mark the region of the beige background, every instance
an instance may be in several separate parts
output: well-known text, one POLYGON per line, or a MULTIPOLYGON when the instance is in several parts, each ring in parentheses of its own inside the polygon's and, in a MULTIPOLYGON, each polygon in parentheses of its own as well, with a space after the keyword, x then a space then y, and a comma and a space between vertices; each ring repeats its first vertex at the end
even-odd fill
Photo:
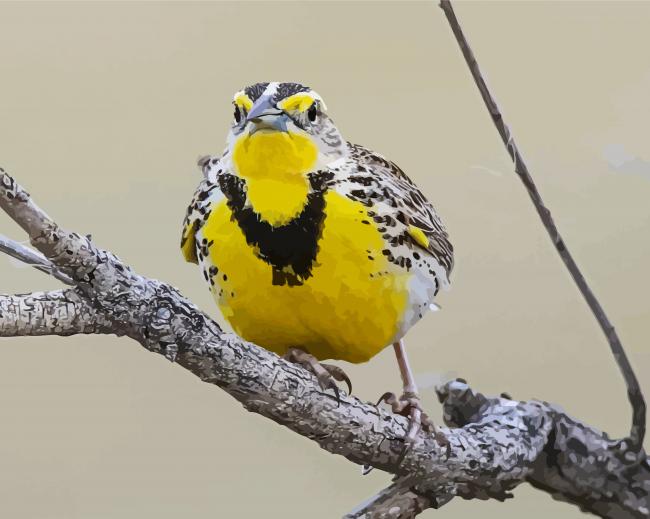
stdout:
MULTIPOLYGON (((172 282, 210 313, 217 312, 197 268, 183 263, 178 248, 181 219, 200 175, 194 165, 197 155, 221 151, 231 115, 231 93, 249 83, 264 80, 297 80, 319 89, 346 138, 372 147, 399 163, 424 189, 446 220, 458 253, 453 290, 440 299, 443 311, 426 319, 409 335, 410 352, 430 410, 440 416, 432 389, 437 380, 458 374, 486 393, 510 392, 520 399, 535 397, 559 403, 569 412, 615 435, 625 434, 630 417, 624 387, 600 332, 550 245, 493 129, 441 11, 432 3, 151 3, 0 3, 0 161, 60 223, 92 236, 143 273, 172 282)), ((231 397, 127 340, 110 337, 3 339, 0 344, 0 517, 22 518, 337 517, 387 483, 387 475, 377 472, 361 478, 358 467, 257 416, 245 412, 231 397)), ((648 268, 650 260, 650 56, 650 3, 480 3, 457 4, 460 18, 542 192, 570 246, 619 331, 650 397, 650 310, 648 268)), ((427 517, 579 517, 579 512, 523 485, 509 503, 455 501, 427 517)), ((384 352, 367 365, 347 366, 359 396, 370 400, 400 384, 391 351, 384 352)), ((0 292, 56 288, 55 281, 0 257, 0 292)), ((0 232, 24 240, 14 224, 0 214, 0 232)))

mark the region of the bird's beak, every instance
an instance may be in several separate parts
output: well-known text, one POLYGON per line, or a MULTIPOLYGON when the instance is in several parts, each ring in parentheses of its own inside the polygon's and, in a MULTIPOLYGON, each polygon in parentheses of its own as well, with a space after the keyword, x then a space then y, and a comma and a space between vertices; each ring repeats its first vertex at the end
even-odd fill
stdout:
POLYGON ((259 98, 253 105, 247 116, 247 123, 251 125, 250 130, 250 135, 260 130, 271 130, 283 132, 287 132, 287 117, 285 113, 273 106, 272 101, 272 96, 266 95, 259 98))

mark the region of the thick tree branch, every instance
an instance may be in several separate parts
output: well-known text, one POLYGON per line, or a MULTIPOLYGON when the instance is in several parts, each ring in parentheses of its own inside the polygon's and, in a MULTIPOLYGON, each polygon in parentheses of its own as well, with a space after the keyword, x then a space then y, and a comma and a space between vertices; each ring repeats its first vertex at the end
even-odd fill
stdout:
POLYGON ((52 335, 59 335, 66 336, 76 334, 102 333, 108 330, 102 318, 87 300, 81 296, 73 289, 46 292, 37 292, 29 294, 9 295, 0 295, 0 337, 52 335))
POLYGON ((633 450, 629 441, 615 441, 540 401, 518 402, 505 398, 489 398, 474 392, 462 381, 451 382, 438 391, 444 406, 449 445, 442 449, 431 435, 420 432, 411 448, 405 449, 406 419, 341 392, 340 403, 332 393, 323 392, 311 373, 233 335, 224 333, 217 324, 169 285, 137 274, 111 253, 95 246, 87 237, 59 228, 8 174, 0 172, 0 204, 29 234, 32 242, 53 265, 74 280, 76 288, 60 292, 1 297, 0 336, 84 333, 113 333, 132 337, 149 350, 179 363, 201 379, 224 389, 247 408, 315 441, 321 448, 357 463, 370 465, 397 476, 396 483, 357 509, 349 517, 414 517, 426 507, 438 508, 454 497, 506 499, 513 487, 527 480, 557 497, 605 517, 647 517, 650 489, 650 480, 646 455, 633 450), (601 504, 604 499, 611 505, 606 511, 601 504))
MULTIPOLYGON (((605 434, 573 419, 552 405, 540 402, 515 402, 507 398, 491 399, 475 393, 462 381, 454 381, 437 390, 444 405, 445 421, 449 426, 458 427, 468 435, 483 435, 487 424, 508 424, 520 432, 516 441, 528 442, 528 436, 540 423, 544 424, 543 431, 534 431, 546 439, 538 453, 533 441, 528 452, 537 452, 535 460, 529 464, 526 454, 518 462, 525 473, 525 481, 561 500, 578 505, 583 511, 607 518, 646 518, 650 516, 650 459, 643 453, 639 456, 625 440, 613 441, 605 434)), ((417 484, 404 477, 361 505, 346 517, 350 519, 365 519, 412 518, 428 506, 437 508, 445 502, 427 501, 417 484)), ((483 471, 484 482, 479 487, 461 486, 457 494, 464 498, 489 498, 504 499, 512 496, 507 491, 520 482, 517 478, 501 480, 500 485, 492 486, 485 484, 496 475, 483 471)), ((487 457, 495 455, 494 444, 481 454, 487 457)), ((499 437, 499 425, 486 437, 499 437)), ((498 455, 510 456, 503 447, 498 455)))
POLYGON ((47 260, 72 281, 83 291, 99 289, 110 292, 114 274, 115 263, 112 254, 95 247, 89 238, 62 229, 39 207, 31 199, 30 195, 0 168, 0 206, 27 234, 33 246, 45 256, 47 260), (99 286, 94 282, 91 287, 89 283, 94 277, 96 268, 104 272, 100 277, 105 285, 99 286))
POLYGON ((639 383, 617 334, 599 302, 593 293, 568 249, 555 224, 550 212, 544 203, 525 162, 503 117, 496 102, 490 92, 449 0, 441 0, 440 5, 447 18, 476 84, 493 121, 514 163, 515 171, 523 183, 557 251, 604 333, 627 386, 628 398, 632 408, 632 423, 629 435, 629 442, 632 448, 638 451, 642 451, 646 424, 646 404, 639 383))

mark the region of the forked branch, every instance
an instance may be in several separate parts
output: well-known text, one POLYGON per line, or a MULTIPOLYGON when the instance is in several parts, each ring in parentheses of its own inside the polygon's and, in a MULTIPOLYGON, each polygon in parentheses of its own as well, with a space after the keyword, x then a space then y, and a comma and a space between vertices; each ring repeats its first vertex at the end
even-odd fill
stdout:
POLYGON ((472 51, 464 35, 452 6, 450 0, 441 0, 440 5, 446 16, 468 66, 496 128, 514 163, 515 171, 523 183, 537 212, 557 251, 605 335, 615 360, 623 376, 627 389, 628 398, 632 408, 632 422, 628 440, 632 447, 639 451, 643 448, 646 424, 646 404, 637 378, 616 332, 604 310, 589 286, 567 247, 555 224, 551 214, 544 203, 534 181, 496 102, 491 94, 472 51))
MULTIPOLYGON (((438 391, 444 405, 448 448, 441 448, 433 437, 421 431, 412 447, 405 449, 406 419, 341 392, 341 401, 321 390, 315 378, 304 369, 288 363, 272 353, 222 331, 217 324, 169 285, 137 274, 113 254, 96 246, 88 237, 62 229, 37 206, 23 188, 0 169, 0 207, 26 230, 33 246, 43 254, 45 271, 58 271, 72 280, 76 287, 55 292, 0 296, 0 338, 27 335, 69 335, 79 333, 110 333, 129 336, 149 350, 175 361, 206 382, 218 385, 248 408, 312 440, 331 453, 342 455, 354 463, 373 466, 397 476, 397 483, 356 510, 349 517, 396 517, 414 517, 426 507, 438 508, 456 496, 481 499, 509 497, 509 490, 526 480, 561 498, 606 517, 642 517, 650 504, 650 473, 645 455, 631 451, 626 442, 617 442, 541 402, 516 402, 506 398, 487 398, 471 390, 464 382, 456 380, 438 391), (611 516, 597 507, 605 496, 617 514, 611 516)), ((26 247, 12 242, 15 257, 33 258, 26 247)))

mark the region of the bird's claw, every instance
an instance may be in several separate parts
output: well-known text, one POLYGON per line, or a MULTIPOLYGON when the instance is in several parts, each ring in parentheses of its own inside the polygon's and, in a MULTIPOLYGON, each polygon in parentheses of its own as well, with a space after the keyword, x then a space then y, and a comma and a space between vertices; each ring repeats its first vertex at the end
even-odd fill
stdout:
POLYGON ((404 439, 408 444, 412 443, 420 430, 429 433, 433 433, 437 441, 440 446, 448 446, 448 441, 444 435, 422 409, 419 396, 415 393, 406 392, 398 398, 393 392, 386 392, 378 400, 377 405, 383 402, 391 406, 393 413, 409 418, 409 428, 404 439))
POLYGON ((346 383, 348 390, 348 394, 352 394, 352 384, 350 379, 343 369, 335 365, 322 363, 320 365, 328 372, 331 377, 338 381, 346 383))
POLYGON ((351 394, 352 389, 352 385, 350 380, 346 373, 339 367, 334 365, 321 363, 312 355, 298 348, 290 348, 284 356, 285 360, 302 366, 309 371, 316 375, 319 385, 323 391, 330 389, 334 392, 338 403, 340 403, 340 391, 335 381, 340 381, 345 382, 348 388, 348 394, 351 394))
POLYGON ((334 376, 329 373, 330 372, 325 371, 324 373, 320 373, 316 374, 319 384, 320 388, 324 391, 331 389, 334 393, 336 397, 337 403, 340 403, 340 392, 338 387, 334 379, 334 376))

